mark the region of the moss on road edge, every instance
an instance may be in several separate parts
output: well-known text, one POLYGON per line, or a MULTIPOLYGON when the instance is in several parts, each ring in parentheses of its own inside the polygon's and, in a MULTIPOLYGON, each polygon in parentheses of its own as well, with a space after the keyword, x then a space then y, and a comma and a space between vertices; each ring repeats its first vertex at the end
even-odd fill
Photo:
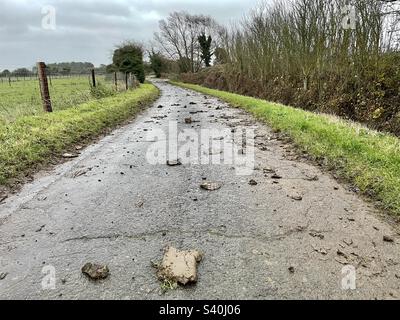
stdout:
POLYGON ((25 116, 8 125, 0 126, 0 185, 9 186, 17 179, 29 174, 42 166, 50 163, 56 157, 60 157, 65 151, 77 144, 81 144, 102 134, 106 129, 113 128, 134 116, 145 106, 154 101, 159 95, 159 91, 153 84, 143 84, 140 88, 111 97, 85 103, 66 110, 38 116, 25 116))
POLYGON ((400 215, 400 139, 391 135, 374 131, 355 123, 327 115, 314 113, 278 104, 268 102, 263 100, 189 84, 176 82, 170 82, 175 85, 219 98, 235 107, 240 107, 251 113, 257 118, 266 122, 274 129, 287 135, 301 150, 306 152, 315 160, 322 161, 330 169, 335 170, 338 175, 358 188, 362 193, 371 197, 379 202, 381 208, 394 215, 400 215))

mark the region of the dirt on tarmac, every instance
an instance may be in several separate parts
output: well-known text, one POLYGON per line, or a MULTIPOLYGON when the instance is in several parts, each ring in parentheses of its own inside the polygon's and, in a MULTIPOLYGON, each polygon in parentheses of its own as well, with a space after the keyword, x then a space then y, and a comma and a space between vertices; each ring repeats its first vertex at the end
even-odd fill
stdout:
MULTIPOLYGON (((317 167, 298 157, 265 125, 256 121, 242 110, 233 108, 215 98, 172 86, 157 80, 156 85, 163 91, 160 99, 134 121, 93 145, 79 152, 79 156, 27 184, 19 193, 4 200, 0 207, 0 299, 319 299, 385 299, 400 298, 400 250, 398 233, 372 206, 317 167), (206 164, 186 163, 178 155, 158 164, 149 162, 149 151, 156 144, 165 142, 158 133, 171 131, 171 123, 177 123, 177 130, 189 129, 201 136, 201 130, 210 129, 223 135, 212 138, 214 142, 226 142, 239 150, 239 154, 248 155, 248 148, 254 146, 256 163, 250 175, 241 175, 233 164, 206 164), (164 292, 151 262, 161 262, 167 246, 183 250, 199 250, 203 258, 198 267, 197 284, 164 292), (107 266, 109 273, 104 280, 93 282, 80 271, 87 262, 107 266), (253 145, 232 139, 232 133, 254 129, 255 137, 253 145)), ((206 153, 212 157, 224 157, 224 150, 210 148, 206 153)), ((197 136, 193 135, 188 140, 195 141, 197 136)))

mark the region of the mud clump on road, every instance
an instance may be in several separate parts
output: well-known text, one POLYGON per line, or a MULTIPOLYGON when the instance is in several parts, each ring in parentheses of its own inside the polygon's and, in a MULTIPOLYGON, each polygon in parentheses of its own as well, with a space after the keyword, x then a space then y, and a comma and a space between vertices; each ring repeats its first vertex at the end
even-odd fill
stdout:
POLYGON ((270 177, 275 180, 279 180, 282 179, 282 176, 276 173, 275 173, 270 177))
POLYGON ((301 194, 297 193, 294 193, 288 196, 293 200, 297 201, 301 201, 303 200, 303 196, 301 194))
POLYGON ((65 153, 61 156, 66 159, 71 159, 76 158, 79 156, 76 154, 69 153, 65 153))
POLYGON ((176 159, 178 160, 169 160, 167 161, 167 165, 171 167, 180 166, 182 165, 182 163, 180 159, 176 159))
POLYGON ((82 273, 89 277, 91 280, 95 280, 95 281, 99 280, 103 280, 109 277, 110 272, 108 267, 109 266, 96 264, 88 263, 82 267, 82 273))
POLYGON ((249 185, 252 186, 257 186, 258 184, 258 182, 253 179, 249 181, 249 185))
POLYGON ((160 281, 169 281, 174 283, 178 283, 184 285, 191 283, 196 283, 198 279, 197 264, 200 263, 203 257, 201 253, 195 250, 185 251, 180 251, 175 248, 171 247, 167 247, 164 256, 163 260, 161 264, 158 268, 157 276, 160 281))
POLYGON ((0 194, 0 204, 5 201, 8 197, 9 196, 0 194))
POLYGON ((201 189, 209 191, 214 191, 219 190, 222 186, 222 184, 217 182, 205 182, 200 185, 200 187, 201 189))
POLYGON ((383 236, 383 241, 389 243, 394 243, 395 241, 396 240, 392 237, 388 235, 384 235, 386 236, 383 236))

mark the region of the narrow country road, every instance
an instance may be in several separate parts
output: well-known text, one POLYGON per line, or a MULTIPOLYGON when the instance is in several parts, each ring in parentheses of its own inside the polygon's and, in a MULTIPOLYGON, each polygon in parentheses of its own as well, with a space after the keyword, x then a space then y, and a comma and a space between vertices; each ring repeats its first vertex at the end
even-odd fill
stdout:
POLYGON ((79 157, 38 178, 0 205, 0 275, 0 299, 310 299, 381 299, 400 298, 400 248, 397 233, 371 206, 318 168, 296 158, 288 145, 277 139, 268 127, 254 120, 242 110, 231 108, 217 99, 175 87, 160 81, 155 83, 162 91, 162 96, 154 105, 129 124, 81 152, 79 157), (237 174, 231 164, 187 165, 150 164, 147 155, 155 140, 149 139, 152 132, 162 130, 167 133, 171 123, 178 121, 178 129, 214 129, 226 132, 255 129, 255 171, 249 176, 237 174), (162 293, 152 262, 159 262, 167 245, 182 249, 198 249, 205 255, 199 266, 199 279, 197 284, 162 293), (94 283, 82 275, 81 267, 88 262, 107 264, 110 270, 110 278, 94 283), (48 267, 54 268, 56 281, 52 289, 41 285, 48 267), (344 290, 343 281, 352 275, 350 265, 355 268, 356 290, 344 290), (221 182, 221 189, 213 191, 201 190, 200 185, 205 181, 221 182))

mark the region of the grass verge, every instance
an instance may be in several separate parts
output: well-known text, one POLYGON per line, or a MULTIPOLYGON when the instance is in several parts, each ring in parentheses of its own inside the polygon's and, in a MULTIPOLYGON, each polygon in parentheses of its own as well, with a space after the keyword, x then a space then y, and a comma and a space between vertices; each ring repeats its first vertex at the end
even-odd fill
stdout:
POLYGON ((253 98, 207 88, 201 86, 176 82, 170 82, 175 85, 217 97, 233 106, 242 108, 268 123, 272 128, 285 134, 303 151, 307 152, 314 160, 323 161, 329 168, 336 171, 340 176, 360 189, 362 193, 372 197, 379 202, 380 206, 389 213, 400 216, 400 140, 394 136, 370 130, 358 124, 327 115, 313 113, 298 109, 253 98))
POLYGON ((39 166, 48 164, 52 158, 60 156, 67 149, 78 143, 96 137, 106 129, 114 127, 133 116, 140 110, 142 106, 155 100, 159 94, 158 89, 151 84, 144 84, 138 89, 114 96, 85 103, 62 111, 36 116, 27 116, 18 118, 15 122, 0 126, 0 185, 9 185, 13 180, 29 173, 39 166))

